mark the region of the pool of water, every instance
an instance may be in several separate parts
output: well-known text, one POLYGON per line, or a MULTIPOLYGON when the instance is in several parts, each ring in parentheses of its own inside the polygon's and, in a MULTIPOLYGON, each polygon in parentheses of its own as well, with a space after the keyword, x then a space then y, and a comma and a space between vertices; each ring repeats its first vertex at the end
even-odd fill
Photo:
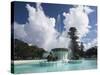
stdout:
POLYGON ((72 61, 71 63, 63 62, 57 62, 59 61, 55 62, 47 62, 43 61, 45 62, 41 61, 43 62, 34 63, 30 62, 31 63, 27 63, 21 64, 23 63, 19 64, 14 64, 14 73, 16 74, 27 73, 31 73, 46 72, 50 72, 63 71, 67 71, 71 70, 69 71, 74 70, 83 70, 92 69, 96 69, 97 67, 97 60, 79 60, 79 62, 77 61, 78 62, 72 61))

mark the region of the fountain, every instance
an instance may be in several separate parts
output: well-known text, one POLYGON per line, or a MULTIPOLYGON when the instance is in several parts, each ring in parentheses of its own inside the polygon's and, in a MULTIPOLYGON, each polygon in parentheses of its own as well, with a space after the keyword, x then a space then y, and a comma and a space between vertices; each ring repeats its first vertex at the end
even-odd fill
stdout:
POLYGON ((42 61, 42 65, 45 65, 43 64, 51 66, 49 65, 56 65, 54 64, 58 65, 61 64, 59 65, 63 65, 65 63, 79 63, 82 61, 80 60, 83 55, 82 56, 83 48, 83 44, 81 41, 81 47, 79 46, 78 41, 77 42, 78 36, 76 35, 77 29, 75 27, 71 27, 69 30, 68 34, 69 34, 71 40, 69 49, 65 48, 56 48, 52 49, 50 53, 47 58, 47 61, 43 62, 42 61))
POLYGON ((56 56, 58 61, 66 61, 67 63, 68 59, 68 49, 64 48, 54 48, 56 49, 52 49, 53 54, 56 56))
POLYGON ((56 49, 52 49, 49 56, 47 57, 47 61, 41 62, 40 63, 41 66, 54 66, 58 67, 63 65, 65 65, 63 64, 68 62, 68 49, 64 48, 54 48, 56 49))

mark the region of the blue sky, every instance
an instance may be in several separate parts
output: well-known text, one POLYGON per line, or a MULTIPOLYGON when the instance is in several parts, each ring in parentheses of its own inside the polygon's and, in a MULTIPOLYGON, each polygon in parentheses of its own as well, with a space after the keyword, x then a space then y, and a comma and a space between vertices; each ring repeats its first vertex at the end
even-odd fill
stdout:
MULTIPOLYGON (((67 5, 59 4, 61 5, 57 4, 52 4, 46 3, 42 3, 43 10, 46 12, 44 13, 50 17, 54 17, 57 18, 58 14, 61 14, 61 16, 64 11, 68 12, 69 8, 73 7, 73 5, 67 5), (67 8, 66 9, 66 7, 67 7, 67 8)), ((28 12, 26 8, 25 9, 26 4, 30 4, 32 6, 36 8, 36 3, 24 2, 15 2, 14 5, 15 3, 14 8, 14 12, 15 20, 19 22, 20 23, 25 23, 27 20, 28 16, 28 12), (22 20, 19 19, 21 19, 22 17, 22 20), (25 18, 23 18, 23 17, 24 17, 25 18)), ((62 16, 62 18, 63 18, 63 17, 62 16)))
MULTIPOLYGON (((42 7, 45 14, 45 15, 49 17, 54 17, 57 21, 57 16, 60 15, 61 20, 60 25, 61 23, 61 29, 63 32, 64 28, 64 25, 63 20, 66 18, 63 16, 63 12, 64 12, 68 13, 70 8, 71 8, 75 7, 73 5, 63 4, 54 4, 42 3, 41 6, 42 7)), ((15 21, 21 25, 26 23, 27 21, 28 23, 28 12, 26 8, 25 9, 26 4, 31 4, 29 5, 35 8, 36 8, 36 3, 24 2, 14 2, 14 21, 15 21)), ((97 37, 97 31, 96 33, 97 29, 97 7, 95 6, 88 6, 93 10, 95 10, 89 14, 88 13, 89 21, 89 25, 91 26, 90 30, 85 37, 82 38, 82 40, 84 43, 88 43, 94 39, 98 38, 97 37)))

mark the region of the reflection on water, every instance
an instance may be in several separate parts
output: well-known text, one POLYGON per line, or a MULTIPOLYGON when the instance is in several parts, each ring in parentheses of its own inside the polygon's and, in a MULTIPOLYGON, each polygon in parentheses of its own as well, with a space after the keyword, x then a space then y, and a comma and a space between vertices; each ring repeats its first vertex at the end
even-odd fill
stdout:
POLYGON ((79 60, 79 63, 77 60, 76 64, 74 60, 74 63, 70 63, 58 61, 54 62, 42 62, 36 63, 32 64, 34 63, 19 64, 14 65, 14 72, 19 74, 20 73, 28 73, 43 72, 48 72, 61 71, 76 70, 81 70, 92 69, 96 69, 97 67, 97 60, 79 60))

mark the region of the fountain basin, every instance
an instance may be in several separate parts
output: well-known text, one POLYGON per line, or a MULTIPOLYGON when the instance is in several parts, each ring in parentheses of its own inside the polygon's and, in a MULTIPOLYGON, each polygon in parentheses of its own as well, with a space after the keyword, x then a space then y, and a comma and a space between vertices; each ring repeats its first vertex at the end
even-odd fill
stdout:
MULTIPOLYGON (((24 61, 28 63, 27 64, 25 63, 18 64, 16 63, 15 65, 15 63, 11 66, 13 67, 14 65, 14 72, 15 74, 30 73, 36 73, 47 72, 51 72, 64 71, 79 70, 95 69, 97 69, 97 60, 83 60, 85 59, 81 60, 82 62, 83 63, 79 63, 73 64, 72 62, 70 63, 65 62, 61 61, 57 61, 51 62, 53 61, 48 62, 43 60, 44 61, 37 61, 37 59, 35 63, 32 59, 33 62, 28 62, 26 61, 29 61, 27 60, 26 60, 24 61)), ((75 61, 77 60, 73 60, 73 62, 75 61)))
POLYGON ((56 56, 57 56, 58 60, 68 60, 68 49, 64 48, 54 48, 56 49, 52 49, 52 53, 56 56))
POLYGON ((74 64, 81 63, 82 63, 82 60, 69 60, 68 63, 74 64))
POLYGON ((40 66, 60 66, 65 65, 63 64, 67 62, 63 61, 51 61, 47 62, 49 61, 43 61, 45 62, 40 62, 40 66))

